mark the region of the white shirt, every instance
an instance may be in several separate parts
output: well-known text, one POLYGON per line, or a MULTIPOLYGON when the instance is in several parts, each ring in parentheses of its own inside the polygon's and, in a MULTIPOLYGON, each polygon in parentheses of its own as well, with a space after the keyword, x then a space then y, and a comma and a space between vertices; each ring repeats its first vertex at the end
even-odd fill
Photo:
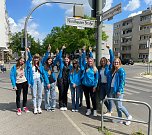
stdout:
POLYGON ((101 79, 101 83, 107 83, 107 78, 104 73, 105 71, 105 69, 101 69, 100 72, 101 79))
POLYGON ((112 80, 111 87, 114 87, 114 85, 116 73, 115 73, 112 80))
POLYGON ((40 72, 39 74, 38 69, 37 71, 35 66, 33 66, 32 69, 33 75, 33 79, 34 79, 40 78, 40 72))

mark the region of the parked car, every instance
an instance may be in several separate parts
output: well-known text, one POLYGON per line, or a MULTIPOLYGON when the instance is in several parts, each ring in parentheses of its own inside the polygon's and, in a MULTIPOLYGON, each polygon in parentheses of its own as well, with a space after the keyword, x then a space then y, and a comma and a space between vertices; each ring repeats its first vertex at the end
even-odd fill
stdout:
POLYGON ((123 65, 127 64, 126 65, 132 64, 131 65, 135 64, 134 63, 134 62, 131 58, 129 59, 123 59, 121 60, 123 65))

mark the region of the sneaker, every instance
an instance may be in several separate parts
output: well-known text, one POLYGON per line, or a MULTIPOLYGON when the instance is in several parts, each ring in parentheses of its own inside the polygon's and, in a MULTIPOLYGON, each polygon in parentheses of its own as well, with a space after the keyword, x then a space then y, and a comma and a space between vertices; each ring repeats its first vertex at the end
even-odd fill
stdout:
POLYGON ((78 110, 75 110, 75 112, 78 112, 78 110))
POLYGON ((60 110, 63 111, 64 111, 64 107, 61 107, 60 110))
POLYGON ((91 110, 89 109, 87 109, 86 115, 89 116, 91 114, 91 110))
POLYGON ((18 107, 17 111, 17 115, 19 115, 20 116, 22 112, 20 107, 19 109, 18 107))
POLYGON ((38 112, 37 108, 34 108, 34 114, 37 114, 38 112))
POLYGON ((97 116, 97 110, 94 110, 93 112, 93 116, 97 116))
POLYGON ((103 115, 105 116, 111 116, 111 112, 108 112, 103 115))
POLYGON ((67 112, 67 107, 63 107, 65 112, 66 110, 67 112))
POLYGON ((26 113, 30 112, 27 107, 23 107, 24 112, 26 113))
POLYGON ((41 114, 42 113, 42 109, 40 108, 38 108, 38 113, 41 114))
MULTIPOLYGON (((126 124, 127 126, 131 124, 131 121, 126 121, 126 124)), ((130 114, 127 119, 130 120, 132 120, 132 116, 130 114)))
POLYGON ((55 112, 55 108, 51 108, 51 111, 54 112, 55 112))
POLYGON ((72 108, 72 112, 75 112, 74 108, 73 110, 72 108))
POLYGON ((50 112, 52 110, 50 109, 46 109, 47 112, 50 112))
POLYGON ((114 123, 118 123, 123 124, 123 121, 122 120, 114 119, 111 121, 114 123))

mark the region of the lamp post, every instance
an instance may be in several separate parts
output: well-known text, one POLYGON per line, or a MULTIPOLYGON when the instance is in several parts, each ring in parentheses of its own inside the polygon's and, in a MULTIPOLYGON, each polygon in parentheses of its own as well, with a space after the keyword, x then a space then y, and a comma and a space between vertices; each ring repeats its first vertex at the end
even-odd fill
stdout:
MULTIPOLYGON (((41 6, 45 4, 51 3, 62 4, 67 4, 74 5, 78 5, 82 6, 83 4, 74 3, 66 2, 57 2, 52 1, 48 2, 44 2, 36 6, 31 10, 26 18, 24 26, 24 32, 25 44, 25 48, 29 47, 28 46, 28 41, 27 37, 28 39, 27 34, 27 27, 28 21, 30 18, 30 17, 35 10, 41 6)), ((27 55, 28 57, 27 51, 25 51, 25 57, 27 61, 27 55)))

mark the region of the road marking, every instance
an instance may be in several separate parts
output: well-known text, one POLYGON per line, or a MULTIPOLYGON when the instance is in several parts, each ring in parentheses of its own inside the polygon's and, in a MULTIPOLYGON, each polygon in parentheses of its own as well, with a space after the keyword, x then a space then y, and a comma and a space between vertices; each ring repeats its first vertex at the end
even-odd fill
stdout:
POLYGON ((136 91, 140 90, 138 91, 148 92, 152 92, 152 90, 144 88, 142 88, 140 87, 127 84, 126 85, 127 88, 132 88, 138 90, 136 91))
POLYGON ((126 80, 130 81, 134 81, 144 83, 152 84, 151 81, 147 80, 145 80, 142 78, 139 79, 135 78, 126 78, 126 80))
POLYGON ((125 91, 125 94, 130 95, 132 95, 132 93, 125 91))
POLYGON ((139 93, 141 92, 133 91, 135 90, 125 89, 125 91, 127 91, 138 94, 139 93))
POLYGON ((74 123, 72 119, 64 112, 62 110, 62 112, 64 115, 69 121, 78 131, 81 135, 87 135, 75 124, 77 123, 74 123))

